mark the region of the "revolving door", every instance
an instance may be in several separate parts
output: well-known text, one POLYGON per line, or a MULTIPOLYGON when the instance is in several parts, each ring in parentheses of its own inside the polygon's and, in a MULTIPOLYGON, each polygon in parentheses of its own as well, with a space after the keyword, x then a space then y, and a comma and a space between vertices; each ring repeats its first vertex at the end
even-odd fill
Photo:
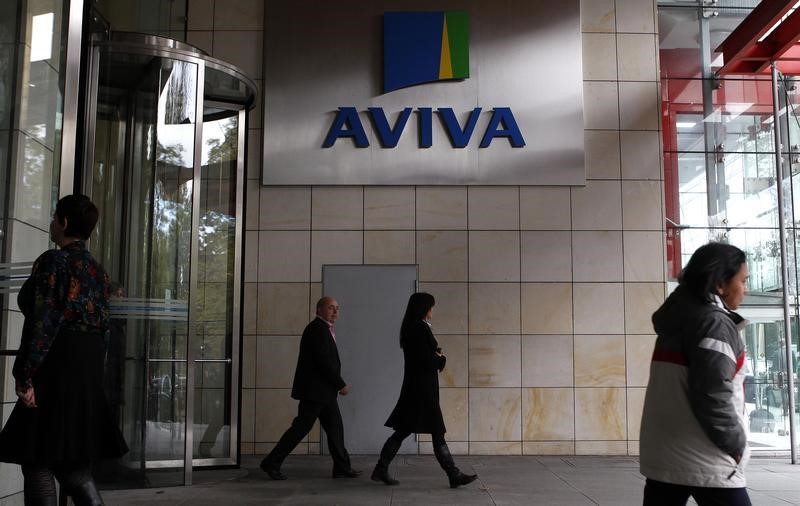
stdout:
POLYGON ((190 484, 192 467, 230 465, 238 463, 238 412, 241 274, 246 116, 254 101, 255 85, 237 69, 181 42, 149 35, 116 33, 108 40, 94 41, 90 53, 83 159, 82 189, 98 206, 101 218, 89 244, 112 278, 112 327, 105 387, 116 418, 131 451, 110 469, 107 481, 128 486, 190 484))

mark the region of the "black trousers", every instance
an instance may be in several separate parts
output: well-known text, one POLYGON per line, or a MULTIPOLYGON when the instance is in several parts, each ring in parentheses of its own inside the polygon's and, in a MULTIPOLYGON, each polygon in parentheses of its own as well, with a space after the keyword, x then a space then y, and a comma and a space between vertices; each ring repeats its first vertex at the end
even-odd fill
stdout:
POLYGON ((326 434, 329 451, 333 461, 335 471, 343 471, 351 469, 349 455, 344 444, 344 428, 337 400, 334 398, 331 402, 325 403, 300 400, 298 408, 298 415, 273 449, 266 458, 267 461, 279 467, 283 461, 311 430, 315 422, 318 418, 321 425, 326 434))
POLYGON ((687 504, 688 499, 691 495, 699 506, 752 506, 746 488, 727 488, 693 487, 660 482, 655 480, 647 479, 644 491, 643 506, 682 506, 687 504))

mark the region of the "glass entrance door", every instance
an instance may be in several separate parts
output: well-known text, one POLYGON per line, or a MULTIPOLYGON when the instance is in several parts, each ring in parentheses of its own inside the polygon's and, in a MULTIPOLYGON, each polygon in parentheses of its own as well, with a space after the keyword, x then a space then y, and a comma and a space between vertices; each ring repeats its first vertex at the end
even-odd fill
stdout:
POLYGON ((87 126, 86 172, 83 187, 99 207, 101 218, 90 245, 114 282, 112 307, 113 329, 108 356, 106 391, 131 452, 110 471, 108 480, 130 486, 189 484, 193 466, 236 465, 238 453, 238 369, 245 119, 250 89, 220 67, 184 50, 131 44, 131 39, 97 45, 93 50, 94 101, 87 126))

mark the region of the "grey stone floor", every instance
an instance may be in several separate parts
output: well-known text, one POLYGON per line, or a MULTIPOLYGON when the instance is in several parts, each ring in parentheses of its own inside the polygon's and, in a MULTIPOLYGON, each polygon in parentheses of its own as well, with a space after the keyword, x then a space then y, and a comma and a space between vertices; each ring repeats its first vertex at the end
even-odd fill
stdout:
MULTIPOLYGON (((369 476, 376 457, 353 456, 353 466, 365 472, 359 479, 330 479, 330 459, 319 456, 290 456, 281 469, 290 479, 281 482, 269 480, 258 468, 259 458, 243 457, 242 469, 195 472, 193 486, 109 491, 102 493, 107 505, 232 505, 270 504, 281 505, 486 505, 640 505, 644 481, 638 470, 638 459, 629 457, 456 456, 456 462, 465 471, 478 473, 479 479, 472 484, 455 490, 448 488, 445 476, 432 456, 398 457, 390 470, 402 484, 391 487, 370 481, 369 476)), ((752 459, 748 468, 749 491, 754 506, 800 504, 800 465, 791 465, 787 459, 752 459)))

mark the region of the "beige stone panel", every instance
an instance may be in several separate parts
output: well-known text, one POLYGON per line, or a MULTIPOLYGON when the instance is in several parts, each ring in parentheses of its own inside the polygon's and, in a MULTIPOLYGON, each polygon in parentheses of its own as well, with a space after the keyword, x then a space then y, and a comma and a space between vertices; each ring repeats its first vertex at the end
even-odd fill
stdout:
POLYGON ((576 283, 573 285, 574 317, 575 333, 586 334, 624 334, 624 322, 623 283, 576 283))
POLYGON ((309 263, 311 244, 310 231, 260 231, 259 236, 258 282, 309 282, 309 263))
POLYGON ((256 388, 288 388, 292 387, 300 344, 300 336, 257 336, 257 359, 256 388))
POLYGON ((664 285, 661 283, 625 283, 625 328, 627 333, 634 334, 645 334, 653 332, 653 326, 651 320, 652 315, 664 301, 664 285))
POLYGON ((580 282, 623 281, 623 249, 622 232, 616 231, 577 231, 572 234, 573 279, 580 282))
POLYGON ((616 21, 617 31, 621 32, 642 33, 655 33, 655 19, 654 2, 647 0, 616 0, 616 21))
POLYGON ((259 208, 260 204, 259 200, 260 190, 260 182, 257 180, 246 180, 246 186, 247 198, 246 205, 245 228, 247 230, 257 230, 259 227, 259 208))
POLYGON ((522 455, 522 442, 487 442, 473 441, 469 443, 469 455, 522 455))
POLYGON ((469 339, 469 387, 519 387, 521 383, 521 369, 520 359, 521 351, 520 336, 514 335, 471 335, 469 339))
POLYGON ((466 281, 468 272, 467 253, 468 236, 466 231, 426 231, 417 233, 417 259, 419 266, 419 281, 466 281))
POLYGON ((468 224, 470 230, 519 230, 519 187, 468 187, 468 224))
POLYGON ((308 230, 311 226, 311 189, 307 187, 260 187, 260 206, 259 229, 264 230, 308 230))
POLYGON ((623 222, 625 230, 641 230, 662 231, 664 227, 662 201, 662 185, 660 181, 622 181, 622 198, 623 222))
POLYGON ((617 81, 617 53, 616 40, 614 34, 608 33, 582 33, 583 79, 587 81, 617 81))
POLYGON ((442 349, 442 353, 447 357, 445 368, 439 374, 439 383, 441 387, 464 387, 468 386, 469 358, 468 336, 464 335, 447 335, 437 334, 436 338, 439 345, 442 349))
POLYGON ((218 0, 215 2, 214 19, 214 28, 217 30, 259 30, 263 29, 264 10, 264 4, 263 0, 218 0))
POLYGON ((521 236, 521 281, 545 282, 572 281, 572 241, 571 234, 566 231, 522 231, 521 236))
POLYGON ((469 334, 520 334, 520 283, 469 283, 469 334))
POLYGON ((614 0, 580 0, 580 7, 581 29, 584 32, 615 32, 615 7, 614 0))
POLYGON ((636 441, 628 441, 628 455, 631 456, 639 456, 640 454, 640 444, 638 440, 636 441))
POLYGON ((320 282, 310 284, 309 303, 309 321, 316 317, 316 305, 319 300, 323 297, 322 290, 322 285, 323 284, 320 282))
POLYGON ((242 369, 242 388, 256 388, 256 354, 257 350, 256 341, 256 336, 250 335, 244 335, 242 339, 242 361, 241 365, 242 369))
POLYGON ((262 60, 263 32, 259 30, 247 31, 243 30, 231 31, 215 30, 213 56, 237 67, 247 76, 254 79, 262 79, 262 60))
POLYGON ((309 309, 309 283, 258 283, 258 304, 259 308, 257 320, 257 333, 262 334, 299 335, 309 321, 308 317, 309 309))
MULTIPOLYGON (((451 441, 449 437, 449 432, 448 432, 447 442, 451 455, 469 455, 469 443, 465 441, 461 442, 457 441, 451 441)), ((420 442, 418 446, 418 455, 434 455, 431 442, 420 442)))
POLYGON ((255 442, 255 389, 243 388, 241 390, 241 427, 240 440, 243 442, 255 442))
POLYGON ((664 236, 662 232, 654 231, 627 231, 623 233, 624 271, 626 281, 643 282, 649 281, 664 282, 666 269, 664 257, 664 236))
POLYGON ((526 334, 571 334, 573 330, 573 299, 572 284, 566 283, 523 283, 521 287, 522 321, 522 332, 526 334))
POLYGON ((574 385, 573 370, 573 335, 522 335, 522 387, 570 387, 574 385))
POLYGON ((610 456, 615 455, 627 455, 627 441, 575 441, 575 455, 606 455, 610 456))
POLYGON ((319 442, 314 443, 310 442, 308 444, 308 454, 311 455, 321 455, 320 444, 319 442))
POLYGON ((584 187, 571 187, 572 211, 572 225, 574 230, 618 230, 622 228, 621 189, 619 181, 587 181, 584 187))
POLYGON ((313 231, 311 238, 311 282, 318 282, 322 281, 322 269, 324 265, 351 264, 363 264, 363 232, 359 231, 313 231))
POLYGON ((608 441, 625 440, 627 435, 626 426, 626 401, 624 388, 575 388, 575 440, 608 441))
POLYGON ((621 174, 620 133, 618 130, 584 130, 584 140, 586 175, 586 179, 619 179, 621 174))
POLYGON ((625 337, 621 335, 574 335, 575 375, 575 387, 614 387, 619 386, 624 387, 626 383, 625 364, 625 337))
POLYGON ((657 131, 623 131, 619 133, 621 154, 621 173, 623 179, 640 180, 659 180, 663 178, 661 166, 661 134, 657 131))
POLYGON ((358 230, 363 228, 363 187, 312 187, 311 206, 312 226, 313 230, 358 230))
POLYGON ((570 230, 571 226, 570 199, 570 188, 544 187, 520 187, 520 224, 522 230, 570 230))
POLYGON ((470 441, 521 441, 521 388, 469 388, 469 429, 470 441))
POLYGON ((191 45, 204 51, 210 55, 213 51, 213 31, 209 30, 207 31, 189 30, 186 32, 187 36, 186 42, 191 45))
POLYGON ((247 179, 255 179, 261 181, 262 177, 261 169, 262 167, 262 135, 263 133, 261 129, 248 129, 247 136, 248 141, 246 151, 246 169, 247 179))
POLYGON ((309 441, 309 448, 311 448, 311 443, 316 442, 317 446, 316 454, 320 453, 319 452, 319 448, 318 446, 321 439, 321 428, 320 423, 318 418, 312 427, 311 431, 309 433, 306 438, 307 441, 309 441))
POLYGON ((253 443, 247 443, 241 442, 239 448, 240 446, 240 453, 243 455, 255 455, 255 444, 253 443))
POLYGON ((613 130, 620 128, 620 111, 618 105, 618 85, 616 82, 594 81, 584 81, 583 85, 584 105, 584 126, 586 129, 603 130, 613 130))
POLYGON ((419 187, 416 192, 417 230, 463 230, 467 228, 467 192, 466 187, 419 187))
POLYGON ((293 418, 297 416, 297 406, 298 402, 290 397, 290 389, 256 389, 256 404, 255 408, 256 416, 255 432, 256 442, 277 442, 282 435, 291 424, 293 418))
POLYGON ((523 455, 575 455, 575 441, 559 441, 555 442, 547 441, 539 441, 535 442, 527 441, 523 441, 523 455))
POLYGON ((416 249, 415 238, 415 233, 412 231, 364 231, 364 264, 415 264, 415 253, 416 249))
POLYGON ((469 231, 469 281, 520 281, 520 233, 516 231, 469 231))
POLYGON ((258 283, 244 283, 244 292, 242 301, 243 311, 243 320, 242 325, 244 334, 255 334, 257 330, 258 304, 258 283))
POLYGON ((616 35, 617 41, 617 64, 619 80, 624 81, 656 81, 658 77, 656 63, 656 40, 654 34, 641 34, 619 33, 616 35))
POLYGON ((643 387, 647 386, 649 379, 649 374, 653 351, 656 339, 656 335, 640 335, 628 334, 626 337, 626 363, 627 385, 637 387, 643 387))
POLYGON ((628 440, 638 440, 639 438, 640 426, 642 415, 646 389, 644 388, 627 388, 627 416, 628 440))
POLYGON ((258 278, 259 248, 259 231, 245 231, 244 258, 243 257, 244 271, 243 278, 245 282, 256 282, 258 278))
POLYGON ((415 191, 413 187, 364 187, 364 229, 397 230, 413 230, 415 226, 415 191))
POLYGON ((468 283, 418 283, 418 289, 423 292, 427 292, 434 296, 435 302, 433 317, 434 330, 437 335, 442 334, 459 334, 468 332, 467 322, 468 318, 468 283))
POLYGON ((447 440, 467 441, 469 439, 468 426, 468 388, 440 388, 440 405, 447 430, 447 440))
POLYGON ((523 388, 522 412, 523 440, 531 441, 573 440, 575 436, 574 427, 574 396, 572 388, 523 388))
POLYGON ((658 84, 654 82, 621 82, 619 84, 619 129, 624 130, 659 130, 660 113, 660 98, 658 92, 658 84))
POLYGON ((214 0, 189 0, 187 7, 187 30, 214 30, 214 0))

